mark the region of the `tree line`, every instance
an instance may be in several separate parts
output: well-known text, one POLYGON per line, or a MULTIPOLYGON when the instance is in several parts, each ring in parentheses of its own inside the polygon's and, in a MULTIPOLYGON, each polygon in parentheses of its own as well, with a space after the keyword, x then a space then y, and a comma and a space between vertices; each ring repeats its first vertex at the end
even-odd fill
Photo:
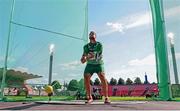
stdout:
MULTIPOLYGON (((149 82, 147 81, 142 82, 140 78, 138 77, 136 77, 134 81, 129 78, 127 78, 127 80, 122 79, 124 78, 119 78, 118 80, 114 78, 111 78, 109 82, 107 83, 110 85, 125 85, 138 84, 149 84, 149 82)), ((99 79, 97 78, 93 81, 95 82, 91 81, 91 85, 100 85, 101 84, 99 79)))
MULTIPOLYGON (((114 78, 111 78, 109 82, 107 83, 110 85, 124 85, 139 84, 149 84, 149 82, 145 81, 143 83, 139 77, 136 77, 134 81, 129 78, 127 78, 126 82, 124 79, 120 78, 118 80, 114 78)), ((79 81, 78 81, 74 79, 73 79, 68 83, 70 84, 66 85, 68 90, 74 91, 79 90, 83 90, 84 88, 84 79, 82 79, 79 81)), ((91 79, 90 84, 93 85, 101 85, 101 83, 99 79, 97 77, 93 82, 91 79)))

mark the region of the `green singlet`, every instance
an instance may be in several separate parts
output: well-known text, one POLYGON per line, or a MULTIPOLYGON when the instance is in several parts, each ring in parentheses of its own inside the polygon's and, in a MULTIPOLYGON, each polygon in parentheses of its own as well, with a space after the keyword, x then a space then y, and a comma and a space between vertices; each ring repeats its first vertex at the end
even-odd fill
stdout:
POLYGON ((104 67, 103 63, 104 65, 102 58, 102 54, 103 48, 101 43, 99 42, 95 42, 97 43, 89 43, 84 46, 84 53, 82 54, 87 55, 90 53, 93 53, 94 57, 90 59, 87 60, 87 64, 85 69, 84 74, 89 74, 93 75, 93 73, 97 73, 104 72, 104 67))

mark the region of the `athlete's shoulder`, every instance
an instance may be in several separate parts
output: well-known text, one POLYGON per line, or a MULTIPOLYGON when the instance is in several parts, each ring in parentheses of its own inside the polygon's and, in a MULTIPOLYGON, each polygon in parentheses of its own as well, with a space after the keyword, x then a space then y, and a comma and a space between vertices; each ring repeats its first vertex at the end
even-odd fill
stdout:
POLYGON ((102 43, 101 42, 97 42, 98 45, 102 46, 102 43))
POLYGON ((84 45, 84 48, 88 48, 89 43, 88 43, 84 45))

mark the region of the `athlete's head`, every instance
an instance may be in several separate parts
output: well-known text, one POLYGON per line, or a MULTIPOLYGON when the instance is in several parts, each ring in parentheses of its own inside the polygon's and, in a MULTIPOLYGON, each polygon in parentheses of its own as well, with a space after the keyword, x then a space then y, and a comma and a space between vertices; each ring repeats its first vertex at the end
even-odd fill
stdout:
POLYGON ((89 34, 90 43, 91 42, 95 42, 96 40, 96 33, 93 31, 92 30, 89 34))

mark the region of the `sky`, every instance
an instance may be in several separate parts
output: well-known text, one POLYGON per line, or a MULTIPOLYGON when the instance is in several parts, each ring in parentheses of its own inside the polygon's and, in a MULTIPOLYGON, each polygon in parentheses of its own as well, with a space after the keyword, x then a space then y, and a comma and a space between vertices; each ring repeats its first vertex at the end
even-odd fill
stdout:
MULTIPOLYGON (((28 83, 39 83, 44 84, 48 82, 49 62, 49 50, 48 48, 50 44, 55 44, 54 60, 53 65, 53 80, 57 80, 61 82, 68 81, 75 79, 79 80, 83 77, 83 73, 85 65, 80 63, 80 58, 82 54, 84 42, 83 40, 87 39, 87 35, 85 35, 86 25, 88 25, 88 32, 92 30, 97 33, 97 40, 103 44, 103 55, 106 77, 109 81, 112 77, 117 79, 122 78, 125 80, 130 77, 133 81, 136 77, 140 77, 143 82, 144 80, 144 75, 147 74, 149 82, 157 82, 156 77, 156 71, 154 51, 154 46, 151 13, 149 4, 149 0, 88 0, 88 10, 86 10, 86 2, 83 0, 66 0, 62 1, 54 0, 41 0, 37 1, 33 0, 28 0, 25 2, 21 0, 15 0, 15 7, 12 21, 33 27, 49 30, 55 32, 59 32, 56 34, 11 24, 11 34, 9 55, 8 64, 8 68, 13 68, 13 69, 40 75, 44 77, 28 81, 28 83), (74 39, 66 36, 60 35, 60 33, 69 35, 79 39, 74 39)), ((12 0, 0 0, 0 51, 0 67, 3 67, 6 41, 8 33, 8 23, 10 15, 12 0)), ((178 31, 179 27, 174 27, 178 25, 172 25, 174 21, 180 20, 177 16, 180 5, 165 0, 165 19, 169 21, 165 23, 168 27, 166 32, 174 31, 176 36, 180 35, 178 31)), ((179 44, 180 38, 175 38, 175 44, 178 68, 180 67, 180 49, 177 44, 179 44)), ((93 74, 92 80, 97 79, 97 74, 93 74)), ((170 66, 172 70, 171 60, 170 62, 170 66)))
POLYGON ((150 11, 149 2, 145 0, 139 0, 135 1, 131 0, 116 0, 108 1, 110 0, 105 0, 104 3, 100 3, 101 1, 92 0, 89 4, 89 30, 95 30, 97 33, 97 37, 99 41, 103 43, 104 47, 104 51, 105 69, 107 72, 107 77, 110 78, 112 77, 117 78, 121 77, 125 79, 129 78, 134 79, 139 76, 143 82, 144 80, 145 71, 148 76, 150 82, 155 82, 156 80, 154 54, 152 30, 152 27, 150 23, 151 19, 149 11, 150 11))

